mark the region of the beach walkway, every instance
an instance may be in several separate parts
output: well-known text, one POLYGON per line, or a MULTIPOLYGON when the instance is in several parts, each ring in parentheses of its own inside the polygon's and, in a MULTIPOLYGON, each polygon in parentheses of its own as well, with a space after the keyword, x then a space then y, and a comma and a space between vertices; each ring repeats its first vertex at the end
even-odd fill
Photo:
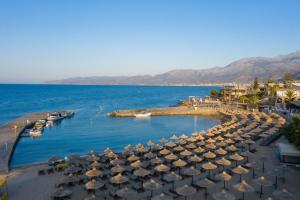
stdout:
POLYGON ((37 120, 42 119, 46 119, 48 114, 48 112, 37 112, 20 117, 4 125, 0 126, 0 172, 8 172, 9 170, 9 166, 10 160, 13 154, 15 146, 22 132, 28 127, 32 126, 37 120))

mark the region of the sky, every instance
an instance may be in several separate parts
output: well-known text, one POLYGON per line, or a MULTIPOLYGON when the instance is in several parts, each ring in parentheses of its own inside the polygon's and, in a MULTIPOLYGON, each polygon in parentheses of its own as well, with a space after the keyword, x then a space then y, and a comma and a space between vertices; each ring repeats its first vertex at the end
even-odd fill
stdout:
POLYGON ((0 83, 38 83, 46 81, 82 76, 109 76, 155 74, 163 73, 175 69, 200 69, 218 66, 224 66, 240 58, 258 56, 274 56, 291 53, 300 49, 300 1, 296 0, 206 0, 83 0, 0 0, 0 83))

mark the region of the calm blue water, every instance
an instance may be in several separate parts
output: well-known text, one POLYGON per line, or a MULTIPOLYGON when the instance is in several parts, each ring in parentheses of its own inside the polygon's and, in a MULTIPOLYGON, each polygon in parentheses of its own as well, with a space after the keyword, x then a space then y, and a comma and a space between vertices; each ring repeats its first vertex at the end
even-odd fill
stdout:
POLYGON ((157 141, 162 137, 168 137, 175 133, 189 133, 196 130, 205 129, 220 123, 217 119, 205 117, 182 116, 154 117, 150 119, 144 120, 132 118, 108 118, 105 113, 120 109, 163 107, 171 105, 176 103, 180 100, 185 99, 189 96, 194 95, 203 97, 208 94, 210 90, 218 87, 159 87, 137 86, 75 86, 53 85, 0 85, 0 124, 5 123, 15 118, 28 113, 39 111, 49 111, 70 109, 76 112, 73 118, 64 120, 58 125, 45 130, 42 137, 36 139, 25 137, 20 140, 18 144, 12 160, 11 166, 15 167, 48 160, 48 158, 54 155, 58 155, 65 156, 72 153, 85 154, 91 150, 100 151, 108 147, 118 151, 122 150, 125 145, 130 144, 144 143, 149 139, 157 141))

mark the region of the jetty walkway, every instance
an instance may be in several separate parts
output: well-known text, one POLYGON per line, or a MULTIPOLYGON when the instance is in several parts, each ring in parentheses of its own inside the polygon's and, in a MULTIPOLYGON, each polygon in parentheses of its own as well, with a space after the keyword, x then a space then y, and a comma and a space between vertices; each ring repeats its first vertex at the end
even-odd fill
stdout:
POLYGON ((0 172, 8 172, 9 170, 9 164, 12 156, 14 152, 15 147, 22 132, 27 128, 33 126, 36 121, 42 119, 47 119, 48 114, 53 112, 35 112, 37 113, 32 113, 18 118, 1 126, 0 127, 0 172))
POLYGON ((122 110, 114 111, 108 114, 108 116, 115 117, 133 117, 137 114, 142 113, 151 113, 152 116, 161 116, 180 115, 198 115, 213 116, 217 117, 218 116, 222 117, 220 114, 219 109, 211 107, 202 107, 196 108, 196 109, 190 106, 178 106, 176 107, 157 108, 141 109, 122 110))

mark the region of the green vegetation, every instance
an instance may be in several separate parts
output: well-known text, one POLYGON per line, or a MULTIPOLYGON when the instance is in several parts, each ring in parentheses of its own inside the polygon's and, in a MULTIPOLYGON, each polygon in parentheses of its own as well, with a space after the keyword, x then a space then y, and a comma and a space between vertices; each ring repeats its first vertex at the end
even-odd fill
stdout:
POLYGON ((213 89, 210 91, 211 96, 216 97, 220 97, 221 95, 217 90, 213 89))
POLYGON ((259 89, 259 84, 257 76, 254 80, 253 85, 253 89, 256 93, 259 89))
POLYGON ((288 89, 286 92, 287 99, 288 103, 289 101, 293 101, 296 97, 295 91, 291 89, 288 89))
POLYGON ((284 127, 282 131, 284 135, 285 135, 289 142, 294 143, 297 148, 300 149, 300 115, 297 116, 293 118, 293 122, 288 125, 284 127))

